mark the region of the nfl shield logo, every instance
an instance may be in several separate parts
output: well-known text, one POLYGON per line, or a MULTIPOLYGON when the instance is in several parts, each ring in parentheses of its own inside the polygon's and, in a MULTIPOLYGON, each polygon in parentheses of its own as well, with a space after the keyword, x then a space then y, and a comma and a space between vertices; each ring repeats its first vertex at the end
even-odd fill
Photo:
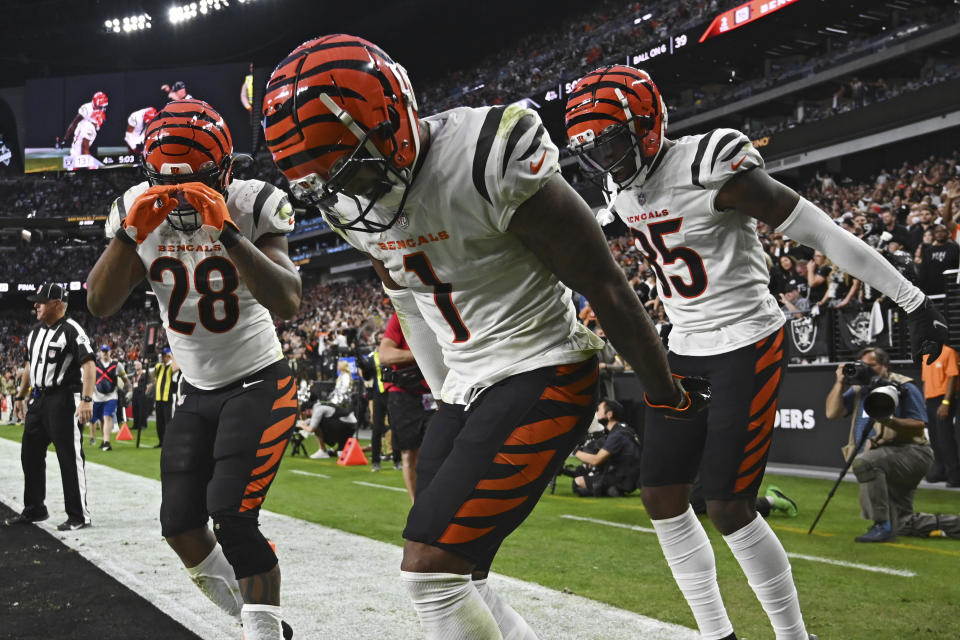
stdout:
POLYGON ((646 201, 646 197, 644 193, 640 192, 639 191, 636 195, 637 201, 640 206, 641 206, 645 205, 646 201))
POLYGON ((401 228, 405 229, 409 226, 409 222, 407 217, 405 213, 401 213, 397 220, 397 225, 401 228))
POLYGON ((53 349, 49 349, 47 355, 47 359, 49 360, 55 360, 58 354, 57 350, 53 349))

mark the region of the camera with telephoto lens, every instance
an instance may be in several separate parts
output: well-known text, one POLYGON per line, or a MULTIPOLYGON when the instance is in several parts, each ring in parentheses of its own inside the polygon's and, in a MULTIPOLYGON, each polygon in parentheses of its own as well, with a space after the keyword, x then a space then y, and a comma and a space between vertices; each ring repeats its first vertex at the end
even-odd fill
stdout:
POLYGON ((876 420, 886 419, 893 415, 899 403, 901 384, 877 375, 871 366, 859 361, 844 364, 842 371, 845 380, 848 384, 862 386, 868 390, 863 402, 863 408, 867 415, 876 420))
MULTIPOLYGON (((573 452, 580 451, 591 454, 597 454, 603 446, 607 436, 606 431, 595 435, 588 433, 582 443, 573 452)), ((578 465, 568 464, 558 471, 562 475, 570 477, 575 477, 585 475, 597 468, 594 466, 586 463, 582 463, 578 465)))

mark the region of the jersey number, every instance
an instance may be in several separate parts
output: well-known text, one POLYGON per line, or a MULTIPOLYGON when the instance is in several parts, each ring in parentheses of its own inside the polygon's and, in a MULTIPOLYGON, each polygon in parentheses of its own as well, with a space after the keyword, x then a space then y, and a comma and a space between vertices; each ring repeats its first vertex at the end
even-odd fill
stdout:
POLYGON ((682 218, 680 218, 647 224, 649 236, 637 229, 633 230, 659 280, 663 297, 672 297, 671 285, 683 298, 695 298, 703 294, 707 286, 708 280, 702 259, 695 251, 687 247, 681 246, 670 249, 665 246, 664 236, 679 231, 682 223, 682 218), (666 277, 660 263, 667 266, 679 260, 683 261, 691 276, 689 284, 680 277, 673 275, 666 277))
MULTIPOLYGON (((231 329, 236 323, 239 317, 239 300, 234 292, 239 284, 238 272, 233 264, 224 258, 217 256, 204 259, 194 269, 194 286, 200 297, 197 304, 199 318, 204 328, 213 333, 223 333, 231 329), (214 290, 211 285, 210 275, 215 271, 220 272, 222 280, 222 288, 214 290), (223 316, 219 318, 214 307, 218 301, 223 303, 223 316)), ((169 328, 183 334, 192 335, 196 323, 183 321, 177 318, 189 291, 189 273, 181 260, 164 256, 154 261, 150 268, 150 279, 162 283, 164 272, 170 272, 174 278, 174 284, 168 304, 168 324, 169 328)))
POLYGON ((466 342, 470 337, 470 333, 463 323, 459 313, 452 301, 452 287, 451 283, 441 282, 437 277, 427 256, 422 251, 404 256, 404 266, 406 271, 414 272, 424 284, 434 288, 434 298, 436 305, 454 333, 454 343, 466 342))

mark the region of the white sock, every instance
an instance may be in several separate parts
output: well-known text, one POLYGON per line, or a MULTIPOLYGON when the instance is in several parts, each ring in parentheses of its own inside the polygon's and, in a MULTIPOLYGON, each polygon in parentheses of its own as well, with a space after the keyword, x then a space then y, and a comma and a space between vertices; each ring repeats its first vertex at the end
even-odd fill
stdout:
POLYGON ((769 618, 777 640, 807 640, 807 634, 800 609, 797 593, 792 577, 791 567, 784 548, 766 521, 758 516, 749 524, 724 538, 741 567, 762 606, 769 618))
POLYGON ((494 617, 477 590, 472 583, 471 576, 445 573, 421 573, 401 571, 401 579, 411 598, 425 632, 426 640, 503 640, 494 617))
POLYGON ((205 596, 228 614, 234 617, 240 617, 243 602, 239 586, 233 569, 227 560, 220 545, 216 544, 214 548, 200 564, 186 569, 191 578, 205 596))
POLYGON ((718 640, 733 634, 733 628, 724 606, 717 581, 715 557, 705 530, 691 507, 683 514, 672 518, 652 521, 665 557, 674 577, 696 620, 703 640, 718 640))
POLYGON ((261 604, 243 604, 242 608, 241 617, 243 628, 243 640, 282 640, 281 607, 261 604))
POLYGON ((516 611, 500 598, 496 592, 491 589, 486 578, 479 580, 472 580, 474 585, 494 617, 504 640, 538 640, 537 636, 528 624, 516 611))

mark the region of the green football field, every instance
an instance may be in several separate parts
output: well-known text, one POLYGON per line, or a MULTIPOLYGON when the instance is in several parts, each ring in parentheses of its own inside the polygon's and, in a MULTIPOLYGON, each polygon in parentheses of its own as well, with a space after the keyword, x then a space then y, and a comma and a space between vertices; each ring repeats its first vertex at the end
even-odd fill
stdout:
MULTIPOLYGON (((772 482, 799 503, 801 512, 798 518, 771 516, 770 523, 789 552, 808 628, 823 640, 900 639, 957 640, 960 636, 960 540, 904 538, 885 544, 857 544, 852 539, 866 530, 868 523, 860 519, 856 483, 843 482, 813 536, 806 533, 833 481, 768 475, 763 488, 772 482)), ((648 616, 695 628, 695 623, 664 561, 639 496, 616 499, 585 499, 572 495, 568 478, 560 478, 554 495, 546 494, 524 525, 505 542, 493 567, 494 571, 601 601, 648 616)), ((333 460, 314 460, 286 456, 265 505, 266 509, 398 545, 402 544, 400 534, 409 505, 403 486, 402 475, 387 464, 381 473, 371 473, 369 466, 341 467, 333 460)), ((773 639, 767 619, 721 537, 705 522, 716 551, 720 586, 739 637, 751 640, 773 639)), ((148 477, 159 478, 159 450, 151 447, 157 440, 153 428, 145 432, 140 450, 126 442, 115 442, 110 453, 86 445, 87 460, 148 477)), ((919 490, 916 502, 918 510, 955 513, 960 510, 960 493, 942 490, 919 490)), ((323 558, 303 558, 298 566, 322 571, 323 558)), ((0 427, 1 437, 19 441, 20 427, 0 427)), ((311 453, 317 444, 308 442, 311 453)))

